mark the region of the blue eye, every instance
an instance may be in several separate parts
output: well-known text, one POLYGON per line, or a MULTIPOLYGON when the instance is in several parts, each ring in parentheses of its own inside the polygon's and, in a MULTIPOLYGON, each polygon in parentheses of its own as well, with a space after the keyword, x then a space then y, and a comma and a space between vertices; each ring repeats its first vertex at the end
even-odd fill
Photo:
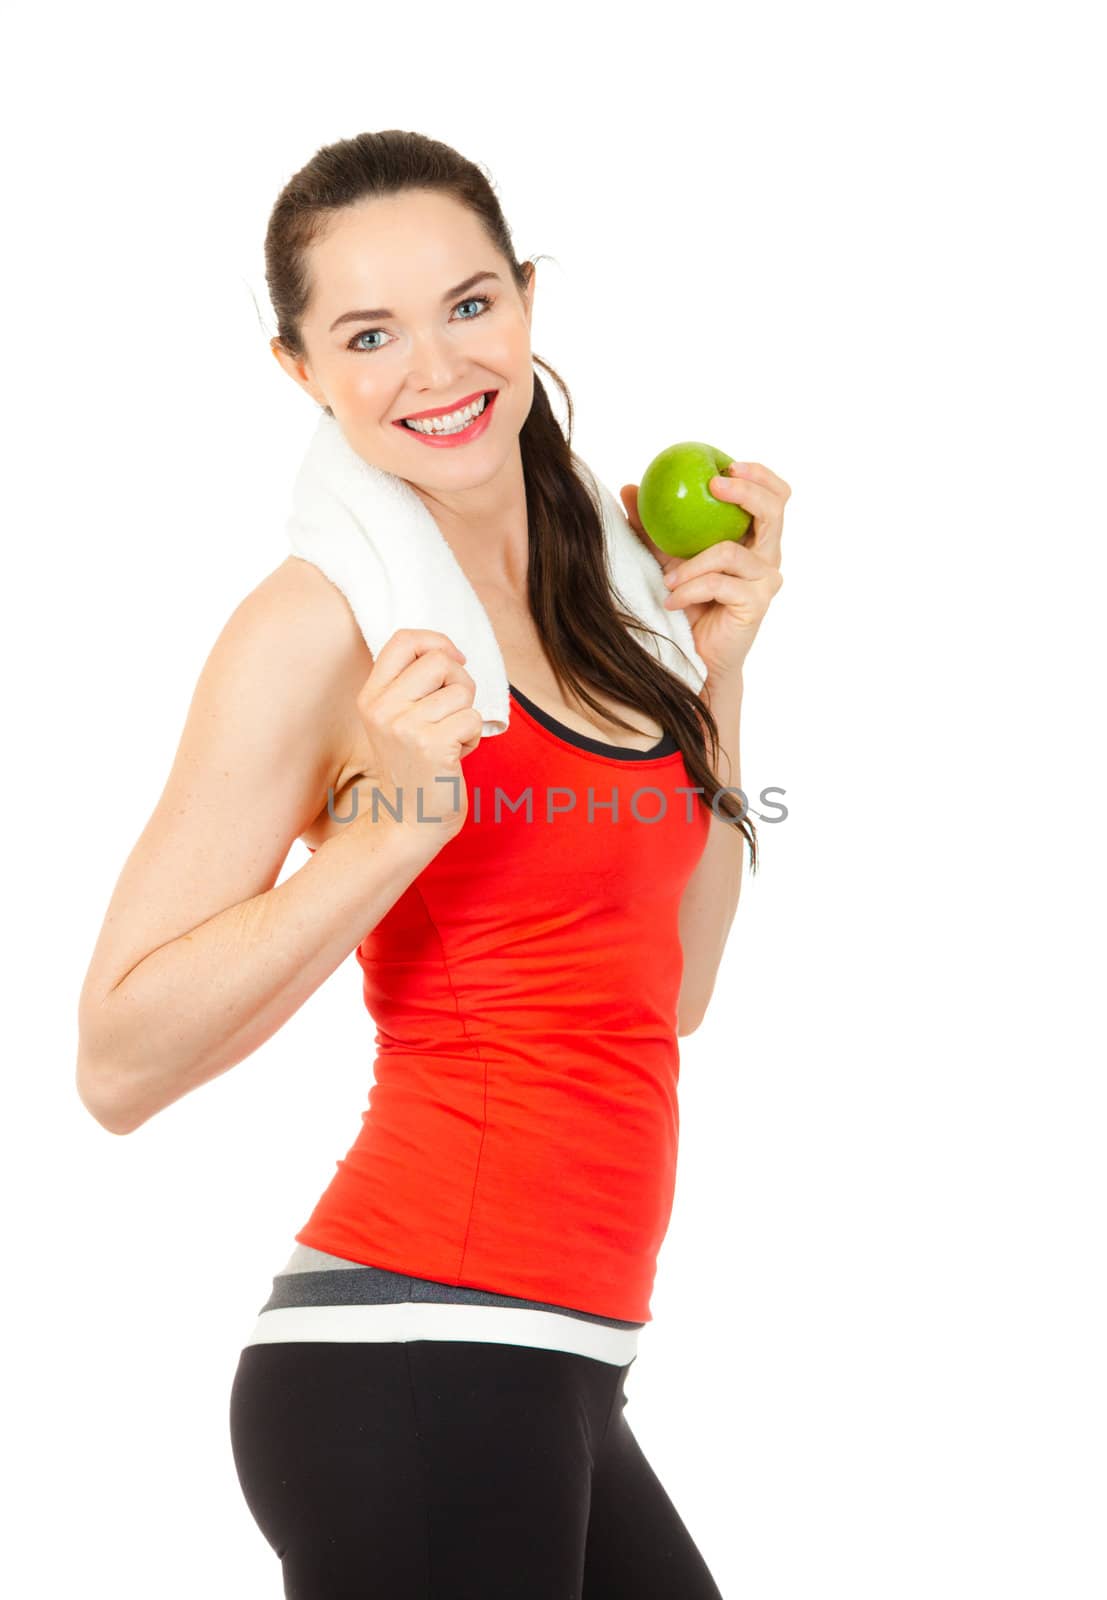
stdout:
MULTIPOLYGON (((384 333, 384 329, 376 328, 364 329, 352 337, 347 346, 350 350, 361 353, 372 353, 380 349, 382 345, 366 346, 358 342, 372 334, 384 333)), ((482 310, 469 317, 464 317, 460 320, 478 320, 495 302, 495 296, 477 296, 458 302, 453 309, 456 311, 460 306, 471 305, 483 306, 482 310)))

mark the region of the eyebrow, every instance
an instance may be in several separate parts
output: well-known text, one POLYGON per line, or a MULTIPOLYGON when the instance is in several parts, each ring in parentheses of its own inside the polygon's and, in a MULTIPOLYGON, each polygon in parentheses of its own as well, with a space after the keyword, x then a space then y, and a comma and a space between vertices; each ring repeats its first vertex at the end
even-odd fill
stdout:
MULTIPOLYGON (((386 307, 366 310, 353 310, 340 315, 330 326, 329 331, 333 331, 345 322, 378 319, 391 319, 397 314, 386 307)), ((501 282, 500 274, 490 271, 482 271, 476 273, 448 290, 442 295, 442 304, 450 301, 485 279, 494 279, 501 282)))

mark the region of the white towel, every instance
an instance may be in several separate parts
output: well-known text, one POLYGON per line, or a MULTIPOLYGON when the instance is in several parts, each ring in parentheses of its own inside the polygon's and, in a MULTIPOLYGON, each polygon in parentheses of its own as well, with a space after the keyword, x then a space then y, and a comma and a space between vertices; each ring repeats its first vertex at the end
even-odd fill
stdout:
MULTIPOLYGON (((401 627, 444 632, 466 656, 465 667, 475 682, 474 706, 482 713, 484 737, 504 732, 509 722, 510 702, 507 671, 488 614, 427 507, 404 479, 368 464, 349 444, 336 419, 323 411, 293 487, 293 507, 287 526, 292 553, 313 563, 345 595, 374 660, 389 637, 401 627)), ((699 692, 707 675, 684 612, 663 609, 667 591, 656 560, 638 538, 613 494, 584 466, 585 484, 602 513, 607 571, 617 601, 642 622, 658 630, 662 639, 634 630, 643 646, 699 692)))

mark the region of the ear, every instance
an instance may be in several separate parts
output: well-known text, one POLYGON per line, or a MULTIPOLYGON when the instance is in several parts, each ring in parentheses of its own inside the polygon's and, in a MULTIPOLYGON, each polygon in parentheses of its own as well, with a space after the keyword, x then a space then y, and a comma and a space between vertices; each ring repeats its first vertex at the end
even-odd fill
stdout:
POLYGON ((279 338, 275 337, 270 340, 270 349, 284 371, 322 407, 327 407, 327 397, 313 380, 304 361, 291 355, 280 342, 279 338))

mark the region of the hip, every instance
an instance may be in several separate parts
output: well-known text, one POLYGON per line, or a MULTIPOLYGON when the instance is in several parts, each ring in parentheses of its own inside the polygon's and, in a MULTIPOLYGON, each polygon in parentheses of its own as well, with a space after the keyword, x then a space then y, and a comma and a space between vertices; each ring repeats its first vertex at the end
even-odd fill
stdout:
POLYGON ((244 1342, 246 1347, 286 1342, 401 1343, 430 1340, 524 1346, 576 1355, 623 1369, 637 1358, 639 1333, 644 1323, 621 1320, 552 1303, 420 1277, 347 1259, 298 1243, 286 1265, 272 1278, 272 1291, 244 1342))

